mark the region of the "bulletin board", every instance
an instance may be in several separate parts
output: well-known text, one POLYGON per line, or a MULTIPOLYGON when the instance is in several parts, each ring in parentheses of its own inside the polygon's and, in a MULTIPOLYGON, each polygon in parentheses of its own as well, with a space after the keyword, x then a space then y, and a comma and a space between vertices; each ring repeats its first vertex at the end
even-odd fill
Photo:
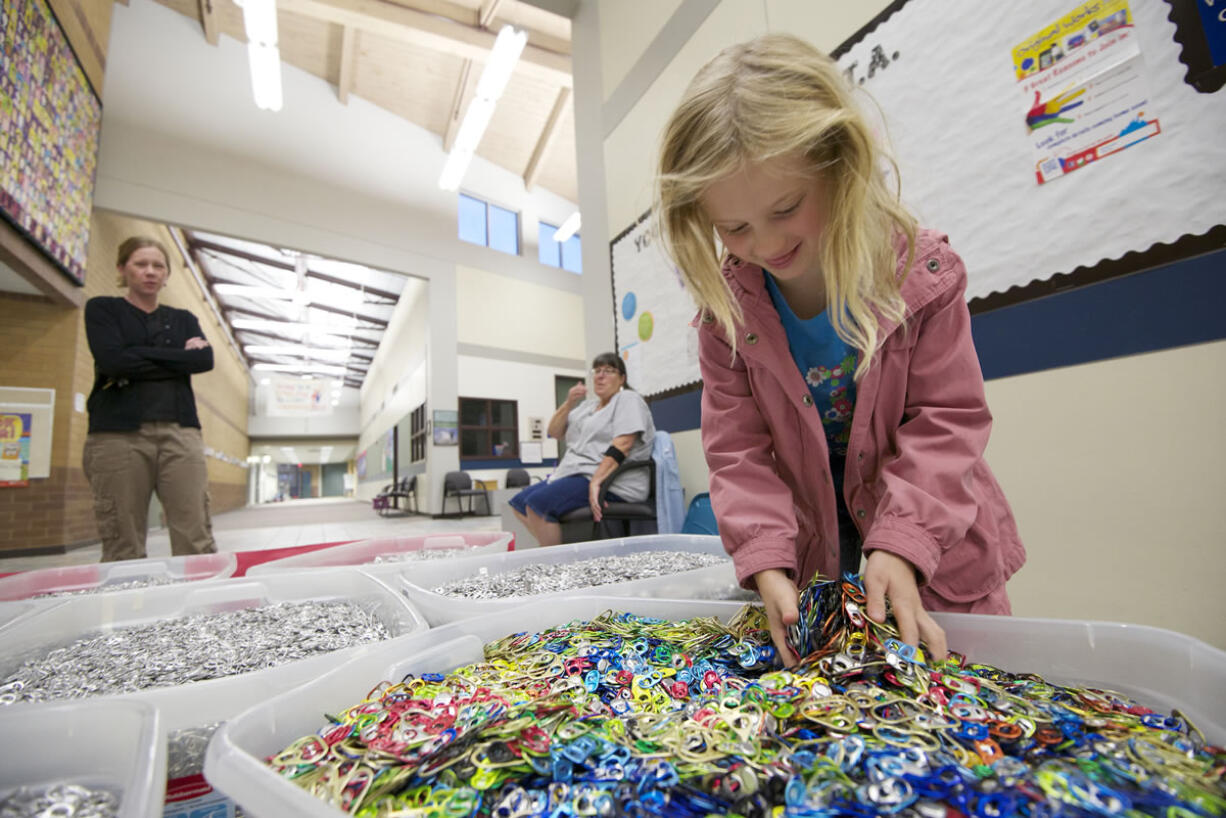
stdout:
POLYGON ((46 0, 5 0, 0 9, 0 142, 0 214, 50 258, 77 286, 84 283, 102 112, 101 105, 46 0))
MULTIPOLYGON (((1102 267, 1119 274, 1144 269, 1126 262, 1160 250, 1169 260, 1205 251, 1195 239, 1221 235, 1226 216, 1226 92, 1203 93, 1192 85, 1183 50, 1189 34, 1172 23, 1172 6, 1163 0, 1043 0, 993 5, 989 14, 981 0, 902 0, 833 53, 851 80, 867 92, 863 106, 891 147, 900 167, 904 200, 923 225, 945 231, 968 267, 968 301, 1028 290, 1031 284, 1102 267), (1114 129, 1112 146, 1123 147, 1092 158, 1082 149, 1041 179, 1043 141, 1062 127, 1069 138, 1091 139, 1091 128, 1114 129), (1026 47, 1032 47, 1034 64, 1019 72, 1026 47), (1108 40, 1116 50, 1107 59, 1099 52, 1108 40), (1097 47, 1095 59, 1081 59, 1097 47)), ((672 286, 679 276, 659 248, 649 214, 610 242, 617 346, 627 362, 630 379, 648 396, 698 381, 694 332, 687 326, 696 309, 686 294, 672 286), (651 339, 641 339, 641 311, 653 313, 651 339), (636 309, 627 317, 629 295, 636 309)))
POLYGON ((0 386, 0 415, 17 415, 29 419, 22 423, 24 433, 27 439, 23 444, 26 448, 23 454, 27 460, 26 476, 29 480, 50 477, 51 452, 56 390, 50 389, 0 386))

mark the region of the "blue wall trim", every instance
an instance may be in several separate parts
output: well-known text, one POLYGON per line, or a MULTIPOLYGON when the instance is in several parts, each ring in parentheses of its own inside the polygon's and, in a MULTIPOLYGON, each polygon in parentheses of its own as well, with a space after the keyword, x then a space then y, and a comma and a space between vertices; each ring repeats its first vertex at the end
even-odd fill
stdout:
POLYGON ((464 458, 460 460, 460 469, 465 470, 478 470, 524 468, 551 468, 557 466, 557 458, 544 459, 541 463, 524 464, 519 459, 505 459, 499 458, 477 459, 464 458))
POLYGON ((974 316, 971 329, 986 380, 1224 339, 1226 331, 1226 251, 1221 251, 974 316))
MULTIPOLYGON (((987 380, 1226 339, 1226 251, 1219 251, 1138 273, 1109 280, 972 316, 972 333, 984 375, 987 380)), ((700 428, 701 390, 650 401, 656 427, 672 433, 700 428)))

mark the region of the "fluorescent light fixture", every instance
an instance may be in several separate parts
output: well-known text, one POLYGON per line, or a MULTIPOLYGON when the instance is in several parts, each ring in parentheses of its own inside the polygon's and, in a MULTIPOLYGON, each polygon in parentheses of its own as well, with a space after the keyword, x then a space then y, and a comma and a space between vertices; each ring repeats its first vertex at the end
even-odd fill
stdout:
MULTIPOLYGON (((301 373, 305 370, 310 373, 330 375, 344 375, 347 371, 345 367, 322 364, 285 364, 255 363, 251 368, 262 371, 293 372, 301 373)), ((312 375, 304 375, 306 379, 312 375)))
POLYGON ((274 46, 278 43, 276 5, 275 0, 235 0, 236 4, 242 8, 245 32, 249 42, 253 42, 274 46))
POLYGON ((283 345, 252 345, 242 347, 248 355, 266 355, 295 356, 311 358, 322 358, 330 360, 343 360, 347 358, 350 350, 343 348, 319 348, 303 346, 283 345))
POLYGON ((270 463, 272 459, 270 455, 265 455, 262 457, 262 461, 265 465, 266 464, 270 463))
POLYGON ((228 295, 255 299, 294 300, 296 296, 296 291, 273 287, 254 286, 220 283, 213 286, 215 291, 218 295, 228 295))
POLYGON ((283 105, 281 81, 279 49, 274 46, 264 46, 249 41, 248 46, 249 63, 251 70, 253 95, 257 107, 264 110, 279 111, 283 105))
POLYGON ((282 96, 279 49, 278 45, 276 0, 235 0, 243 10, 244 26, 248 42, 248 53, 252 79, 253 95, 258 108, 277 111, 282 108, 282 96))
POLYGON ((510 25, 504 25, 497 37, 489 58, 486 62, 477 86, 476 96, 494 101, 500 98, 507 84, 527 42, 527 33, 510 25))
POLYGON ((345 334, 353 330, 356 322, 346 323, 329 323, 284 321, 269 319, 234 318, 231 322, 233 329, 285 331, 303 331, 311 333, 313 338, 319 338, 323 336, 335 337, 337 341, 346 342, 345 334))
POLYGON ((271 379, 269 378, 263 378, 259 380, 260 385, 270 385, 271 383, 271 379))
POLYGON ((527 32, 517 30, 512 26, 506 25, 500 31, 479 79, 474 97, 469 104, 455 141, 439 180, 439 188, 454 192, 459 186, 492 116, 497 100, 501 97, 527 42, 527 32))
POLYGON ((462 123, 457 133, 453 150, 462 153, 474 153, 486 129, 495 109, 496 104, 495 100, 477 97, 472 100, 462 123))
POLYGON ((461 152, 453 148, 452 152, 449 154, 438 182, 440 189, 447 191, 457 191, 473 155, 471 152, 461 152))
POLYGON ((558 243, 562 243, 566 241, 576 234, 580 228, 581 224, 581 216, 579 211, 576 211, 570 216, 558 227, 553 236, 553 240, 558 243))

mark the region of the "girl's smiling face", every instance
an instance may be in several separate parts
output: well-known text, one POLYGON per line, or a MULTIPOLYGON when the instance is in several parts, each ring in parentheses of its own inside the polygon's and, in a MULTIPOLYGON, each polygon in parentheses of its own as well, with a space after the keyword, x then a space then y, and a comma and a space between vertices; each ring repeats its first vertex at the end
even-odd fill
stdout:
POLYGON ((804 156, 793 153, 747 164, 733 174, 710 185, 700 199, 703 211, 713 224, 726 249, 741 259, 769 270, 780 281, 821 280, 820 249, 826 221, 825 187, 804 156))

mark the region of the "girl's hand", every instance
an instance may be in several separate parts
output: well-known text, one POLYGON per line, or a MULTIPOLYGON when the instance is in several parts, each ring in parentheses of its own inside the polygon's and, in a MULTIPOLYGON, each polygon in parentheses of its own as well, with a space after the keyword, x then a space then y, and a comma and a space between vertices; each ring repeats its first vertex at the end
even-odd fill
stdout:
POLYGON ((602 513, 599 501, 599 497, 601 486, 601 482, 594 479, 589 482, 589 505, 595 522, 600 522, 602 518, 602 513))
POLYGON ((788 646, 787 635, 789 626, 796 624, 799 618, 798 603, 798 592, 794 583, 782 569, 770 569, 754 574, 758 592, 764 604, 768 619, 772 640, 782 662, 787 668, 798 664, 798 659, 788 646))
POLYGON ((185 346, 185 350, 192 350, 205 348, 209 346, 208 340, 198 336, 187 339, 185 346))
POLYGON ((874 550, 869 554, 864 574, 864 583, 867 600, 867 617, 879 623, 885 620, 885 599, 889 599, 898 625, 901 641, 917 646, 922 639, 928 646, 928 660, 939 662, 946 657, 946 638, 944 632, 922 606, 913 566, 903 558, 884 550, 874 550))

